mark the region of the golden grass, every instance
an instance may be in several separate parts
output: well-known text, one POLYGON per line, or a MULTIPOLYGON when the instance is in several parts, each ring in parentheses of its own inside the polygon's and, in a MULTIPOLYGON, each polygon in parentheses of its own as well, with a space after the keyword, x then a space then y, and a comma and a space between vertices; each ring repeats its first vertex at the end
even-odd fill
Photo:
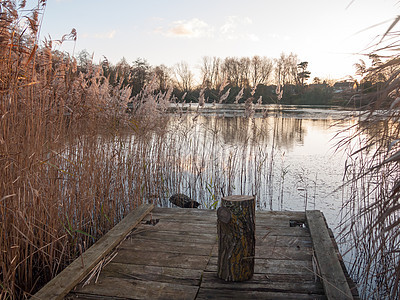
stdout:
POLYGON ((383 299, 398 299, 400 295, 400 233, 399 229, 400 221, 400 207, 399 203, 400 193, 400 171, 399 167, 400 155, 399 97, 400 79, 399 32, 393 30, 400 18, 396 17, 391 25, 377 44, 370 48, 369 56, 372 60, 372 65, 369 69, 361 68, 365 63, 357 64, 360 74, 364 76, 363 81, 369 81, 372 85, 354 99, 356 103, 363 103, 359 121, 356 128, 351 129, 354 133, 343 143, 348 146, 350 156, 347 164, 346 175, 350 185, 350 193, 346 195, 343 212, 343 239, 346 244, 353 247, 348 251, 352 255, 353 265, 351 273, 360 284, 362 294, 366 298, 383 299))
MULTIPOLYGON (((269 129, 253 126, 250 140, 247 130, 239 138, 243 146, 227 150, 228 161, 223 161, 220 151, 223 144, 216 136, 222 123, 218 121, 205 131, 205 137, 190 129, 196 122, 196 117, 187 119, 187 126, 182 125, 185 119, 181 119, 173 126, 174 134, 166 130, 169 119, 166 113, 172 97, 171 90, 158 94, 154 92, 154 82, 150 82, 134 99, 130 99, 131 91, 119 85, 113 87, 102 74, 101 67, 91 64, 82 72, 78 71, 76 60, 63 53, 53 49, 54 41, 45 41, 44 46, 38 47, 36 36, 40 25, 38 20, 46 2, 42 1, 28 16, 29 24, 23 25, 19 7, 24 8, 24 2, 2 1, 7 8, 2 11, 0 22, 0 248, 0 299, 15 299, 28 298, 118 222, 133 208, 145 201, 160 201, 169 197, 171 193, 184 191, 191 195, 195 193, 208 206, 215 205, 222 190, 228 195, 236 188, 242 192, 259 193, 261 174, 269 154, 252 157, 253 168, 246 165, 245 156, 254 154, 259 144, 255 141, 269 129), (132 115, 124 113, 129 100, 134 104, 132 115), (212 141, 211 150, 202 144, 205 138, 212 141)), ((76 39, 76 31, 62 38, 76 39)), ((252 121, 246 118, 243 125, 247 128, 252 121)))
POLYGON ((85 74, 77 72, 76 60, 63 53, 52 50, 53 41, 47 41, 43 47, 38 47, 36 37, 39 26, 38 15, 43 12, 45 1, 41 1, 26 17, 28 24, 23 23, 24 16, 20 14, 25 5, 24 1, 2 1, 0 24, 0 235, 0 299, 11 299, 28 297, 65 267, 69 262, 88 247, 141 201, 135 196, 139 185, 131 185, 135 180, 135 162, 122 155, 124 144, 118 137, 118 129, 130 123, 124 112, 131 91, 118 87, 112 88, 98 66, 90 66, 85 74))

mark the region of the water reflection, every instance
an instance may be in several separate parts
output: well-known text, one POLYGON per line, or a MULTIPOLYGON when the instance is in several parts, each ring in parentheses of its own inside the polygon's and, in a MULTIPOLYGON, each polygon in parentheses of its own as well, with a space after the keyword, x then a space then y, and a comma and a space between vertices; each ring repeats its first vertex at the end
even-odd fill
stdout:
MULTIPOLYGON (((309 129, 313 127, 313 134, 317 131, 333 132, 332 126, 337 129, 343 126, 343 122, 339 123, 326 119, 306 119, 296 116, 291 117, 276 115, 265 117, 252 119, 238 116, 234 117, 225 117, 208 115, 202 116, 185 115, 178 118, 170 116, 169 125, 175 132, 182 131, 186 136, 194 132, 205 137, 210 135, 227 146, 245 145, 249 143, 255 143, 269 147, 273 146, 283 151, 290 151, 299 146, 304 145, 309 129)), ((321 142, 313 146, 321 147, 321 142)), ((326 145, 322 145, 325 150, 326 145)))
MULTIPOLYGON (((168 133, 164 138, 164 178, 168 178, 167 194, 160 200, 163 205, 168 205, 168 195, 177 192, 185 193, 200 202, 207 208, 216 203, 223 194, 252 194, 256 195, 258 209, 287 210, 322 209, 332 224, 337 224, 336 216, 341 204, 341 191, 335 191, 342 183, 345 157, 339 153, 334 155, 335 137, 338 131, 355 121, 341 121, 342 116, 353 113, 336 110, 302 108, 297 110, 292 108, 268 111, 267 117, 245 118, 230 107, 222 113, 215 110, 191 114, 171 115, 167 125, 168 133)), ((348 133, 343 132, 341 138, 348 133)))
MULTIPOLYGON (((222 195, 237 194, 255 195, 258 209, 275 210, 290 210, 321 209, 325 214, 331 227, 336 227, 337 217, 341 204, 341 191, 336 189, 343 184, 342 180, 346 157, 342 154, 334 152, 335 144, 335 134, 356 121, 348 120, 344 122, 341 118, 352 113, 338 110, 284 107, 280 110, 268 108, 267 114, 260 111, 258 115, 267 117, 244 118, 242 112, 230 107, 218 111, 206 107, 205 111, 182 114, 171 114, 166 123, 165 130, 143 137, 136 134, 128 138, 129 142, 128 153, 135 161, 135 165, 140 163, 144 168, 135 168, 135 176, 146 179, 137 189, 146 201, 148 196, 162 206, 171 206, 167 199, 174 193, 184 193, 202 204, 203 209, 216 206, 222 195)), ((351 133, 344 131, 337 139, 351 133)))

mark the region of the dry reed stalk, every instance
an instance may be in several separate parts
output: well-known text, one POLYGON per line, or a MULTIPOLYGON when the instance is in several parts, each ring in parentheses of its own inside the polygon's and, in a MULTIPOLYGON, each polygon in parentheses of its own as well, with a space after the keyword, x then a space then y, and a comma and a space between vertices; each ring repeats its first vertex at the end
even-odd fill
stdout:
POLYGON ((37 47, 37 31, 40 26, 38 15, 44 8, 46 1, 41 1, 26 18, 30 21, 25 32, 22 23, 25 1, 2 1, 0 21, 0 183, 0 298, 20 299, 28 297, 59 272, 82 251, 88 247, 142 200, 134 196, 142 178, 132 178, 136 170, 135 159, 128 159, 126 155, 127 144, 121 140, 118 130, 129 122, 124 111, 131 91, 120 86, 111 87, 98 66, 90 64, 85 72, 77 72, 76 60, 63 53, 52 50, 52 41, 46 41, 43 47, 37 47), (131 185, 135 179, 137 184, 131 185))
MULTIPOLYGON (((43 47, 37 47, 35 31, 27 31, 22 35, 17 35, 18 23, 23 16, 14 1, 2 1, 10 7, 10 12, 0 18, 0 162, 0 217, 0 277, 1 283, 0 298, 25 298, 34 293, 126 215, 128 211, 143 202, 152 201, 162 204, 173 193, 184 192, 203 203, 204 207, 216 207, 221 194, 250 193, 260 197, 262 187, 274 185, 273 178, 265 176, 268 166, 273 166, 273 153, 259 151, 270 137, 271 125, 267 119, 237 118, 232 121, 221 117, 212 119, 199 115, 197 122, 191 115, 179 117, 168 115, 169 103, 174 100, 172 90, 156 94, 153 80, 133 99, 132 115, 125 114, 131 92, 120 83, 113 87, 102 73, 101 67, 89 62, 85 69, 78 70, 76 60, 61 52, 52 50, 53 41, 46 41, 43 47), (228 132, 227 137, 221 136, 221 130, 228 132)), ((34 16, 32 25, 35 30, 41 26, 34 16)), ((72 31, 72 41, 77 32, 72 31)), ((228 90, 220 99, 230 94, 228 90)))
POLYGON ((363 91, 352 100, 362 105, 357 127, 350 128, 351 135, 341 143, 348 147, 350 156, 346 168, 346 175, 350 185, 350 191, 344 204, 343 219, 343 240, 354 246, 349 252, 354 262, 352 270, 352 274, 360 284, 364 297, 384 299, 397 299, 400 295, 400 254, 399 250, 400 241, 399 226, 400 208, 398 201, 400 195, 399 182, 400 173, 399 164, 399 144, 400 134, 398 102, 400 84, 399 33, 393 30, 400 18, 396 18, 378 43, 370 49, 369 57, 374 61, 372 67, 361 72, 364 81, 373 83, 371 87, 363 91))

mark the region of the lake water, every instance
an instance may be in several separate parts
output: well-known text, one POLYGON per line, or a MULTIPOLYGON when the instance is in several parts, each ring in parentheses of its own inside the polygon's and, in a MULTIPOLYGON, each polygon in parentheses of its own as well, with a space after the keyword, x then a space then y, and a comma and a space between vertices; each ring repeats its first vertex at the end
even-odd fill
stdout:
MULTIPOLYGON (((342 188, 346 157, 344 151, 336 151, 336 143, 351 132, 344 130, 357 121, 352 112, 337 108, 270 105, 252 107, 252 118, 243 117, 247 113, 243 105, 207 105, 201 108, 196 105, 179 106, 168 123, 167 149, 175 148, 166 156, 174 158, 175 167, 169 166, 168 195, 178 192, 185 193, 201 203, 203 208, 216 207, 221 195, 238 194, 256 195, 257 209, 264 210, 293 210, 316 209, 323 211, 331 228, 335 229, 340 220, 339 215, 344 192, 342 188)), ((166 196, 160 205, 170 206, 166 196)))

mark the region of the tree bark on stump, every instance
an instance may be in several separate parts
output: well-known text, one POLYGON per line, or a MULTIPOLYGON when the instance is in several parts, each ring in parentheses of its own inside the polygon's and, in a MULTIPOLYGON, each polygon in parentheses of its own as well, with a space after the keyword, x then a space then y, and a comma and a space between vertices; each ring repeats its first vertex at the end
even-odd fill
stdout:
POLYGON ((217 223, 218 231, 218 242, 219 246, 218 251, 218 277, 226 281, 242 281, 249 280, 253 276, 254 270, 255 242, 255 202, 253 196, 230 196, 222 198, 221 205, 217 212, 218 219, 217 223))

